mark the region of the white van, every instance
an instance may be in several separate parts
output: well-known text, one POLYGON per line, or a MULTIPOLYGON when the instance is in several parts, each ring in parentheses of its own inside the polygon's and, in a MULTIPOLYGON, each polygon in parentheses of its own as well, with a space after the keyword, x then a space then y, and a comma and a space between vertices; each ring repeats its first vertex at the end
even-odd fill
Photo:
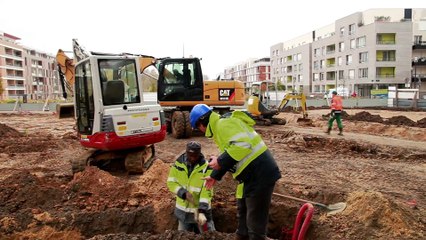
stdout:
POLYGON ((338 87, 336 91, 336 89, 331 89, 327 90, 324 96, 324 99, 328 99, 327 98, 331 99, 332 97, 332 92, 335 91, 337 92, 337 94, 343 97, 349 97, 350 95, 348 88, 338 87))

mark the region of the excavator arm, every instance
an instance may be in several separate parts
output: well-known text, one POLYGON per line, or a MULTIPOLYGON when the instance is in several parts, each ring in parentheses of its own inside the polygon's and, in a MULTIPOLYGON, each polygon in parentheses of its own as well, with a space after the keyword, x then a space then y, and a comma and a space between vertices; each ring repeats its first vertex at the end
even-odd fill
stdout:
POLYGON ((68 57, 63 50, 59 49, 57 53, 56 58, 58 66, 58 70, 62 88, 63 92, 63 98, 67 98, 68 93, 74 94, 73 93, 73 87, 75 80, 75 69, 74 65, 73 60, 68 57))
POLYGON ((302 111, 303 117, 303 118, 307 118, 308 116, 306 102, 306 97, 303 93, 297 94, 299 93, 289 93, 285 94, 285 95, 281 101, 280 106, 279 104, 278 110, 279 112, 283 111, 286 106, 289 102, 291 100, 300 101, 300 106, 302 111))

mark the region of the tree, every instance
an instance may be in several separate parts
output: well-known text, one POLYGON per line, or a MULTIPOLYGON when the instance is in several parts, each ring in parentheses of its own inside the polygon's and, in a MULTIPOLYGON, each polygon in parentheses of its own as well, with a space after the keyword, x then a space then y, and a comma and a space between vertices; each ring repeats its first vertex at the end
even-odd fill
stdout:
POLYGON ((3 79, 4 78, 0 77, 0 100, 2 97, 2 95, 4 91, 3 84, 3 79))
POLYGON ((285 90, 285 86, 281 83, 281 80, 277 80, 277 90, 281 91, 285 90))

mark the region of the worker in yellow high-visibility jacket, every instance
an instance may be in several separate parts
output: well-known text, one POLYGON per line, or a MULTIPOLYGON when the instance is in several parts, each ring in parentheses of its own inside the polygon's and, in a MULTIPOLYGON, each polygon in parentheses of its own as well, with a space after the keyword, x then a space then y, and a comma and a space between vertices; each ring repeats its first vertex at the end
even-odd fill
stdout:
POLYGON ((229 116, 221 116, 215 112, 205 104, 197 104, 192 110, 190 114, 190 122, 193 128, 197 128, 201 131, 205 133, 205 136, 214 140, 221 153, 218 157, 212 156, 209 164, 213 169, 212 173, 205 178, 207 189, 211 188, 216 182, 222 178, 227 171, 232 172, 233 178, 240 182, 236 191, 238 213, 238 227, 236 232, 237 236, 236 239, 266 239, 267 226, 270 203, 274 187, 276 182, 281 176, 279 169, 271 153, 259 134, 253 128, 255 122, 249 115, 241 111, 235 111, 229 116))
POLYGON ((212 171, 201 152, 201 144, 195 141, 190 141, 186 147, 186 152, 179 156, 178 158, 172 166, 170 170, 167 182, 168 189, 176 195, 176 207, 174 212, 179 222, 178 230, 184 230, 199 233, 208 230, 212 231, 215 230, 214 224, 212 216, 211 202, 214 190, 205 188, 203 178, 210 175, 212 171))

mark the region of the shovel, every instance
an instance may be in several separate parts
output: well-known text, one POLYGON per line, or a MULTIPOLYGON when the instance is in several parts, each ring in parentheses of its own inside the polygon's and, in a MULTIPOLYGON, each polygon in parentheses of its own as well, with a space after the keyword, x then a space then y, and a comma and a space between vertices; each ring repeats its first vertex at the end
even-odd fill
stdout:
POLYGON ((310 203, 316 206, 323 208, 327 210, 327 215, 332 215, 343 211, 346 207, 346 203, 342 202, 337 203, 333 204, 327 205, 320 203, 302 199, 294 197, 288 195, 284 195, 276 193, 273 193, 273 195, 290 199, 303 202, 310 203))

